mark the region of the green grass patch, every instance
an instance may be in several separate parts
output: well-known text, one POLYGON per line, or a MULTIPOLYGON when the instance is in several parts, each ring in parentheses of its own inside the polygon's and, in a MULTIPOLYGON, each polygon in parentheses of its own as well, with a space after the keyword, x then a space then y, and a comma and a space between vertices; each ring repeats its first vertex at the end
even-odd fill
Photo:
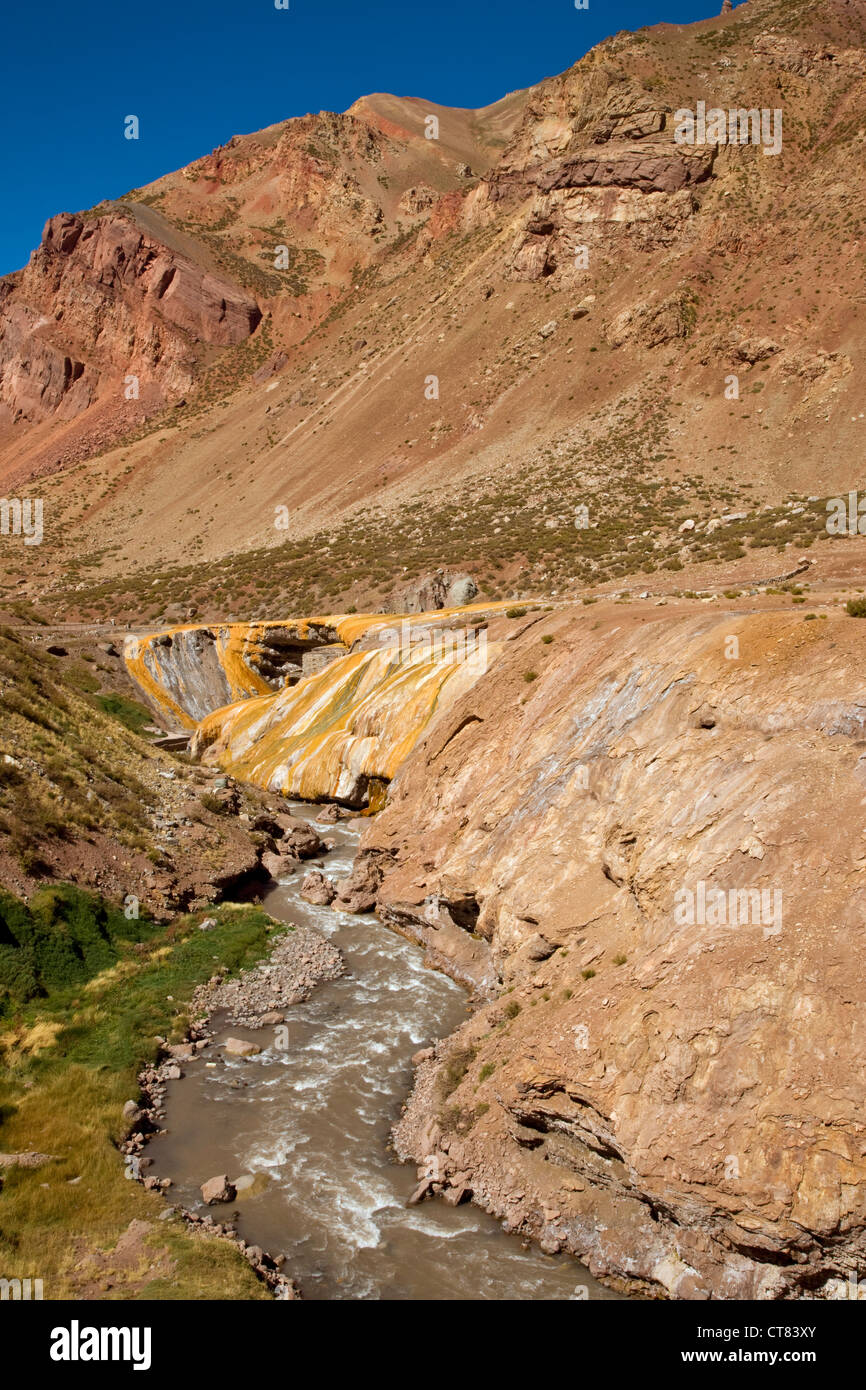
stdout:
MULTIPOLYGON (((222 964, 235 972, 263 955, 275 924, 259 907, 227 905, 210 910, 218 925, 206 933, 197 931, 201 914, 182 918, 163 928, 135 921, 122 928, 113 909, 65 887, 54 892, 53 905, 31 904, 31 917, 43 924, 51 919, 59 943, 56 959, 43 941, 39 980, 43 992, 9 1008, 0 1028, 0 1151, 37 1150, 52 1155, 53 1162, 37 1170, 7 1169, 2 1194, 3 1221, 0 1230, 0 1268, 6 1278, 42 1277, 46 1299, 97 1298, 245 1299, 270 1297, 234 1247, 217 1239, 202 1240, 177 1218, 159 1222, 166 1201, 127 1179, 118 1145, 125 1132, 122 1104, 138 1095, 137 1072, 158 1054, 157 1036, 178 1040, 187 1030, 189 1001, 196 985, 222 964), (139 1268, 115 1268, 110 1253, 132 1219, 154 1222, 139 1268)), ((25 934, 31 923, 4 898, 6 930, 25 934)))

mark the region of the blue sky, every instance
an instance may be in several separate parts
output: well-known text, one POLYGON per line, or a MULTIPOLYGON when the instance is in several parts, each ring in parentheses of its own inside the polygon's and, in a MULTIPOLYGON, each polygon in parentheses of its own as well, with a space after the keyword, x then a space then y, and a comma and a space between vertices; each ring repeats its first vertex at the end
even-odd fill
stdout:
POLYGON ((357 97, 373 90, 420 96, 448 105, 478 107, 566 68, 605 35, 662 21, 689 22, 719 12, 720 0, 590 0, 588 10, 576 10, 573 0, 290 0, 289 10, 277 10, 273 0, 149 0, 145 5, 105 0, 44 0, 39 4, 10 0, 3 21, 5 59, 0 95, 4 206, 0 222, 0 275, 22 266, 39 240, 45 219, 56 212, 79 210, 143 184, 206 153, 231 137, 310 111, 346 109, 357 97), (130 113, 140 117, 139 141, 123 138, 123 120, 130 113))

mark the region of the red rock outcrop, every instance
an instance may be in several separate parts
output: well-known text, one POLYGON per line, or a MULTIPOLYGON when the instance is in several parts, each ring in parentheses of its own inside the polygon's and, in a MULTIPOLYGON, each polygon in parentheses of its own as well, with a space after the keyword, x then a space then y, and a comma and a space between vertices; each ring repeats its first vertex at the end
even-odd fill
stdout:
POLYGON ((48 220, 41 242, 24 271, 0 283, 0 398, 14 419, 39 420, 55 412, 65 420, 88 408, 102 385, 112 384, 122 396, 125 377, 139 377, 139 390, 155 382, 169 398, 190 388, 197 359, 196 345, 228 346, 239 343, 253 332, 263 316, 256 302, 238 287, 143 232, 131 218, 113 215, 91 219, 64 213, 48 220))

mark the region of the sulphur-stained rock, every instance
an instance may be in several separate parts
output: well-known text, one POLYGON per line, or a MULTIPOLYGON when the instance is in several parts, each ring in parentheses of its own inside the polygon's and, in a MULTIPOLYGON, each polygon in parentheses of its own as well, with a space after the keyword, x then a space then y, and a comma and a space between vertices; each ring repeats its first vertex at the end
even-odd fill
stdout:
MULTIPOLYGON (((250 698, 217 710, 199 724, 191 744, 193 754, 230 769, 242 762, 244 778, 262 787, 311 800, 328 797, 360 807, 384 799, 385 787, 416 739, 443 716, 462 693, 479 679, 496 655, 498 644, 462 626, 449 626, 461 610, 445 617, 445 630, 425 623, 422 631, 407 618, 408 640, 400 617, 348 618, 336 625, 347 636, 377 644, 345 655, 297 685, 266 696, 250 698)), ((143 690, 153 695, 155 681, 150 672, 165 661, 154 641, 135 640, 127 646, 127 666, 143 690)), ((240 649, 250 632, 232 639, 240 649)), ((316 833, 305 823, 304 836, 316 833)))
POLYGON ((226 1174, 214 1177, 202 1184, 200 1189, 204 1202, 208 1205, 227 1203, 236 1200, 236 1188, 229 1180, 226 1174))
MULTIPOLYGON (((863 626, 830 609, 812 623, 786 611, 723 615, 668 608, 630 622, 619 609, 608 618, 561 615, 552 659, 527 702, 522 677, 538 640, 528 628, 452 712, 461 738, 444 744, 435 732, 415 749, 391 785, 388 804, 366 828, 361 853, 391 851, 377 896, 378 914, 433 951, 448 904, 473 894, 479 910, 469 942, 488 946, 495 996, 417 1068, 414 1094, 394 1136, 400 1156, 425 1162, 436 1124, 439 1150, 458 1151, 462 1181, 485 1194, 485 1206, 551 1250, 566 1249, 589 1262, 595 1275, 635 1279, 679 1299, 799 1297, 866 1258, 866 1169, 859 1062, 866 1044, 866 987, 857 963, 866 945, 866 888, 862 842, 863 626), (727 659, 732 635, 739 641, 740 661, 727 659)), ((436 962, 459 977, 463 962, 442 952, 436 962)))
POLYGON ((329 906, 337 894, 337 889, 328 877, 320 871, 311 871, 305 875, 301 887, 301 897, 306 901, 314 905, 329 906))

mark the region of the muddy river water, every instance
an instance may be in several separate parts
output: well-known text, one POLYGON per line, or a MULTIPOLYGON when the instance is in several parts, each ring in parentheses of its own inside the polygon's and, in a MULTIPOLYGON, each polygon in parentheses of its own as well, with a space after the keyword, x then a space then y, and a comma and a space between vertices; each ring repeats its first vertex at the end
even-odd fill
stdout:
MULTIPOLYGON (((547 1256, 470 1203, 454 1208, 434 1199, 407 1209, 406 1202, 417 1181, 415 1166, 398 1164, 388 1146, 390 1129, 412 1084, 412 1053, 451 1032, 467 1015, 467 995, 446 977, 423 966, 423 952, 369 916, 357 917, 306 904, 299 896, 302 873, 272 888, 265 905, 275 918, 316 927, 341 949, 347 971, 339 981, 318 986, 308 1001, 285 1012, 285 1029, 224 1027, 200 1060, 184 1064, 185 1078, 168 1084, 166 1131, 148 1147, 157 1175, 172 1178, 171 1199, 203 1215, 199 1184, 220 1172, 244 1180, 234 1205, 209 1209, 217 1221, 236 1211, 238 1232, 248 1241, 287 1258, 283 1270, 299 1283, 305 1299, 563 1300, 616 1298, 569 1255, 547 1256), (229 1034, 253 1039, 263 1051, 249 1060, 224 1059, 217 1043, 229 1034)), ((348 874, 359 836, 340 824, 326 829, 339 842, 325 862, 331 877, 348 874)), ((311 820, 310 808, 291 808, 311 820)))

